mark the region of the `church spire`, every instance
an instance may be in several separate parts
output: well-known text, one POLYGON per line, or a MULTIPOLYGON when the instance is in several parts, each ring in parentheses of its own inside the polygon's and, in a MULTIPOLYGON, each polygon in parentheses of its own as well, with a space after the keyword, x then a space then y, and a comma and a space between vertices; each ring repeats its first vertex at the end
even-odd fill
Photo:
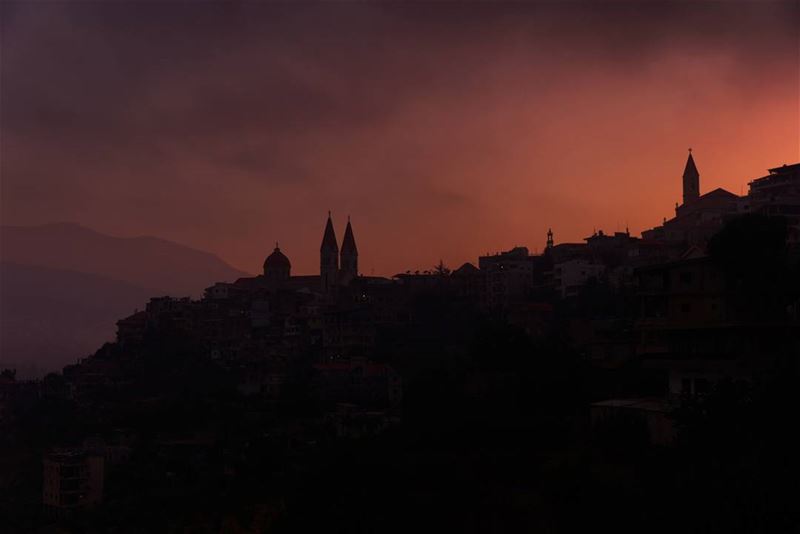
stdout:
POLYGON ((331 212, 329 211, 326 225, 321 246, 321 251, 327 250, 332 251, 338 252, 338 246, 336 237, 332 221, 331 212))
POLYGON ((687 204, 699 198, 699 173, 693 158, 692 150, 690 147, 688 157, 683 175, 683 203, 687 204))
POLYGON ((357 249, 351 223, 348 216, 348 220, 344 236, 341 250, 343 255, 348 253, 357 254, 357 249))
POLYGON ((326 225, 320 250, 320 270, 321 284, 323 292, 328 292, 332 290, 337 283, 339 271, 339 250, 333 225, 331 215, 329 210, 326 225))
POLYGON ((341 282, 345 285, 358 276, 358 252, 351 223, 349 217, 342 244, 340 260, 341 277, 340 275, 341 282))

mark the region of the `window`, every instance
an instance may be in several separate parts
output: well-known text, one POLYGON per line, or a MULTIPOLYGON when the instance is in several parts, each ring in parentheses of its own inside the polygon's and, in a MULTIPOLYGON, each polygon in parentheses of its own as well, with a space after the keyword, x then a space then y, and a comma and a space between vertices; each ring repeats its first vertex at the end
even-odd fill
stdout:
POLYGON ((680 282, 685 285, 688 285, 692 283, 692 273, 690 272, 681 272, 679 276, 680 282))

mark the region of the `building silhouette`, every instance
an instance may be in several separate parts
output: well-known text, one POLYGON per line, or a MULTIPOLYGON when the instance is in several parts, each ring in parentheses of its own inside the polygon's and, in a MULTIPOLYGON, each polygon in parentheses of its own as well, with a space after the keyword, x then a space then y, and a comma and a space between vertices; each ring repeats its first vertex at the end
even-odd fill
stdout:
POLYGON ((275 250, 265 260, 263 266, 263 274, 268 284, 272 287, 279 287, 289 280, 291 275, 291 264, 289 259, 281 251, 276 242, 275 250))
POLYGON ((336 237, 330 212, 329 211, 320 249, 320 278, 322 291, 326 293, 332 291, 338 282, 339 274, 339 249, 336 237))
POLYGON ((740 212, 745 213, 755 213, 770 216, 780 216, 786 219, 789 232, 788 238, 790 243, 800 243, 800 163, 770 168, 767 175, 749 182, 749 193, 740 200, 740 212))
POLYGON ((664 220, 663 224, 642 232, 642 239, 649 241, 678 244, 682 246, 704 246, 708 239, 721 229, 725 222, 739 213, 739 196, 720 187, 702 195, 699 192, 699 181, 700 175, 691 152, 690 151, 682 177, 683 189, 683 204, 675 204, 675 217, 664 220))
MULTIPOLYGON (((112 476, 104 494, 105 465, 113 474, 116 456, 135 463, 142 456, 160 467, 152 478, 153 490, 171 491, 177 481, 191 488, 203 468, 215 487, 223 477, 249 476, 267 452, 295 459, 314 458, 337 440, 369 438, 388 430, 416 439, 456 420, 447 434, 469 446, 462 430, 505 428, 516 440, 522 422, 539 441, 543 426, 585 427, 562 436, 572 446, 592 445, 587 433, 627 443, 626 427, 635 429, 634 439, 664 445, 675 443, 679 410, 710 396, 719 384, 756 383, 795 365, 800 343, 800 292, 795 281, 798 263, 797 230, 800 219, 800 164, 771 168, 766 176, 751 181, 748 195, 738 196, 720 189, 700 195, 698 167, 690 153, 683 174, 683 199, 673 218, 637 237, 628 232, 596 230, 578 243, 557 243, 548 228, 544 252, 537 255, 524 246, 482 256, 451 271, 443 262, 427 270, 401 273, 389 278, 358 275, 358 248, 349 218, 340 244, 330 212, 323 227, 319 274, 293 276, 290 260, 277 243, 264 261, 262 274, 208 287, 203 299, 155 297, 140 311, 118 322, 117 340, 63 371, 63 378, 40 394, 66 400, 90 418, 116 413, 160 414, 177 406, 171 417, 181 424, 154 434, 139 416, 123 434, 137 437, 113 446, 47 449, 42 458, 42 504, 55 515, 69 515, 115 499, 124 491, 112 476), (208 418, 220 417, 219 424, 187 418, 183 407, 204 407, 208 418), (244 439, 228 439, 228 416, 246 413, 234 428, 244 439)), ((25 395, 11 372, 0 376, 0 424, 18 419, 25 395)))
POLYGON ((683 175, 683 203, 688 204, 698 199, 699 197, 699 180, 700 176, 692 155, 690 150, 689 154, 683 175))
POLYGON ((749 182, 748 195, 740 196, 721 188, 716 189, 704 194, 699 194, 699 180, 700 174, 690 151, 683 174, 683 204, 675 206, 675 217, 666 220, 660 225, 642 232, 642 238, 647 241, 687 248, 692 246, 705 247, 709 239, 720 230, 729 221, 738 216, 750 213, 786 217, 790 230, 790 242, 797 242, 800 231, 800 164, 786 165, 769 169, 767 175, 749 182))
POLYGON ((343 285, 348 285, 352 280, 358 276, 358 252, 349 216, 342 244, 340 259, 340 268, 338 282, 343 285))
POLYGON ((340 251, 332 217, 329 211, 320 248, 320 270, 318 275, 291 275, 291 260, 280 248, 278 243, 264 261, 262 274, 258 276, 240 278, 233 283, 218 283, 206 290, 206 295, 216 298, 226 298, 232 293, 262 288, 272 291, 286 290, 291 291, 303 290, 312 293, 330 296, 334 296, 338 288, 346 287, 359 277, 358 266, 358 251, 353 228, 349 216, 340 251))

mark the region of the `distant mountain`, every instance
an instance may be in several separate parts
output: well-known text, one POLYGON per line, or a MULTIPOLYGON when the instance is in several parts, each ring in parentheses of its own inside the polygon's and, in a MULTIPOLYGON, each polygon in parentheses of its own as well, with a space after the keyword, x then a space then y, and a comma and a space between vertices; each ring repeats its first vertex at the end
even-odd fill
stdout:
POLYGON ((115 321, 131 314, 137 308, 142 309, 152 295, 152 290, 91 274, 6 263, 0 263, 0 367, 12 365, 19 368, 21 375, 35 374, 35 370, 51 371, 60 369, 64 365, 95 352, 103 343, 115 339, 115 321))
POLYGON ((142 309, 151 297, 167 295, 199 297, 205 288, 217 281, 232 281, 247 274, 233 268, 212 254, 153 237, 120 238, 108 236, 70 222, 31 227, 0 226, 0 361, 0 365, 15 365, 22 375, 36 374, 36 370, 52 371, 94 352, 105 342, 114 340, 116 321, 131 314, 135 308, 142 309))
POLYGON ((55 223, 39 226, 24 227, 18 226, 0 226, 0 261, 17 264, 93 274, 145 288, 151 288, 154 292, 180 296, 200 296, 205 288, 217 281, 232 281, 247 274, 232 267, 214 255, 155 237, 142 237, 124 238, 108 236, 73 223, 55 223))

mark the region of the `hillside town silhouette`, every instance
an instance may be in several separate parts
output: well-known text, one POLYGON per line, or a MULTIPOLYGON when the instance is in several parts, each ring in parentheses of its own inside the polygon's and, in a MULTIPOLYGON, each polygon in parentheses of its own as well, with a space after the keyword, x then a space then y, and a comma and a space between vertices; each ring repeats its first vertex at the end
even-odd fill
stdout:
POLYGON ((596 231, 578 243, 558 242, 558 227, 541 236, 540 255, 520 246, 456 266, 438 265, 389 277, 365 276, 359 269, 358 227, 367 222, 347 219, 341 243, 330 211, 322 226, 319 274, 296 276, 280 239, 265 255, 261 274, 213 283, 199 299, 153 295, 144 308, 118 320, 116 341, 42 379, 24 380, 12 368, 1 371, 0 383, 0 530, 11 532, 520 532, 570 532, 609 527, 615 532, 793 532, 800 526, 800 443, 794 430, 800 389, 800 163, 778 166, 750 182, 743 196, 719 188, 701 194, 700 172, 690 149, 681 179, 683 195, 672 217, 641 233, 596 231))

